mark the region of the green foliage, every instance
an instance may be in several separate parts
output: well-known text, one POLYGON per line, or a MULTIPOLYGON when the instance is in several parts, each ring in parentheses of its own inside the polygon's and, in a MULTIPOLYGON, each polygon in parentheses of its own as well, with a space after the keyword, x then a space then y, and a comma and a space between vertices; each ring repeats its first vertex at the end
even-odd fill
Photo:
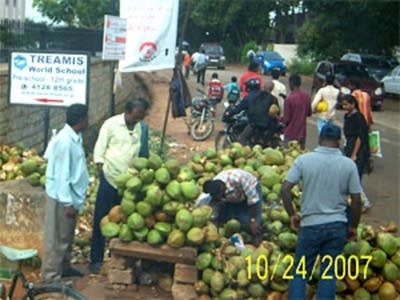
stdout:
POLYGON ((316 67, 316 63, 312 61, 308 58, 299 58, 301 59, 296 59, 292 61, 288 69, 289 74, 309 75, 313 74, 314 71, 316 67))
POLYGON ((247 52, 250 50, 254 50, 252 51, 257 52, 258 48, 257 42, 253 40, 245 44, 243 48, 242 47, 241 56, 241 63, 246 65, 249 63, 249 59, 247 57, 247 52))
POLYGON ((64 22, 69 26, 74 26, 92 28, 101 27, 103 23, 105 14, 118 14, 118 7, 111 7, 119 1, 109 0, 87 0, 83 1, 69 0, 33 0, 33 6, 37 8, 39 12, 40 12, 56 23, 60 22, 64 22), (114 12, 110 11, 114 9, 114 12))
POLYGON ((326 0, 316 1, 307 0, 303 2, 307 8, 310 16, 297 33, 298 45, 298 50, 300 55, 308 54, 317 60, 323 59, 338 58, 347 50, 351 50, 357 52, 386 53, 390 53, 392 47, 398 43, 398 39, 392 39, 399 36, 399 28, 398 24, 400 3, 397 1, 373 1, 369 0, 355 1, 348 0, 339 2, 337 1, 326 0))

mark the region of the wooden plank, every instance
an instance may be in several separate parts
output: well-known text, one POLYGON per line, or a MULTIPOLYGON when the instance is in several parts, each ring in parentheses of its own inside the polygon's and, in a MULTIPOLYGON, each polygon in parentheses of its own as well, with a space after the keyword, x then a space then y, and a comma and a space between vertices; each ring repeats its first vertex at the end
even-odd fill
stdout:
POLYGON ((115 254, 132 257, 152 260, 163 261, 173 263, 194 264, 197 253, 197 249, 190 247, 184 247, 175 249, 165 245, 158 247, 154 247, 147 244, 135 241, 128 243, 124 243, 117 239, 110 240, 110 251, 115 254))
POLYGON ((198 272, 197 268, 193 265, 181 264, 177 263, 176 265, 175 263, 174 278, 174 282, 177 283, 183 283, 194 284, 198 279, 198 272))
POLYGON ((172 295, 174 300, 194 300, 198 299, 198 297, 195 290, 193 285, 187 284, 180 284, 174 283, 172 287, 172 295))

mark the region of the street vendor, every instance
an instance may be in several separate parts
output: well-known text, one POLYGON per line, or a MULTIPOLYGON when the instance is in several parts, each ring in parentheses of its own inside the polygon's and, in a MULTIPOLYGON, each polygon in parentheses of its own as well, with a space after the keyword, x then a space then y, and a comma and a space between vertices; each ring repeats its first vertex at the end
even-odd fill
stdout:
POLYGON ((263 201, 261 186, 257 178, 250 173, 240 169, 225 170, 216 175, 212 180, 206 180, 203 186, 203 191, 211 196, 209 205, 213 206, 216 210, 218 223, 224 223, 233 218, 238 220, 242 224, 247 225, 254 238, 260 237, 261 231, 261 217, 263 201))

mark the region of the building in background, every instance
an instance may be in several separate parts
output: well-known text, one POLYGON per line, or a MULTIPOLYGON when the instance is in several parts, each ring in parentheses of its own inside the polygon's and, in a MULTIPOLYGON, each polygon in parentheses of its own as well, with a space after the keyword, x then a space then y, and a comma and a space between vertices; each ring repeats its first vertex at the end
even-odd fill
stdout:
POLYGON ((26 1, 24 0, 0 0, 0 21, 7 20, 17 21, 22 22, 25 20, 25 9, 26 1))

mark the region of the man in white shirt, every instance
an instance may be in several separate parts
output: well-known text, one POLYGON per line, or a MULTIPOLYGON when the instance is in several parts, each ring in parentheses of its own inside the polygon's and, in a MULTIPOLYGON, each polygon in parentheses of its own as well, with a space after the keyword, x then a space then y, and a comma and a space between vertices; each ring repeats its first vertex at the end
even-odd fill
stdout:
POLYGON ((339 90, 333 85, 334 81, 334 76, 330 74, 326 74, 326 85, 318 90, 312 102, 311 107, 313 112, 317 113, 317 124, 318 132, 321 132, 322 127, 329 122, 333 122, 335 119, 336 107, 337 99, 339 94, 339 90), (318 104, 321 100, 325 100, 327 105, 326 111, 316 112, 317 109, 318 104))
POLYGON ((205 51, 206 50, 202 49, 199 54, 196 60, 195 66, 194 66, 197 72, 197 83, 201 83, 204 87, 205 81, 205 74, 208 62, 208 59, 206 55, 205 56, 205 51))
POLYGON ((279 106, 280 111, 280 115, 283 115, 284 103, 284 101, 287 95, 287 91, 285 85, 279 81, 280 71, 281 70, 274 68, 271 72, 272 81, 273 85, 273 89, 271 90, 271 94, 277 99, 279 106))

